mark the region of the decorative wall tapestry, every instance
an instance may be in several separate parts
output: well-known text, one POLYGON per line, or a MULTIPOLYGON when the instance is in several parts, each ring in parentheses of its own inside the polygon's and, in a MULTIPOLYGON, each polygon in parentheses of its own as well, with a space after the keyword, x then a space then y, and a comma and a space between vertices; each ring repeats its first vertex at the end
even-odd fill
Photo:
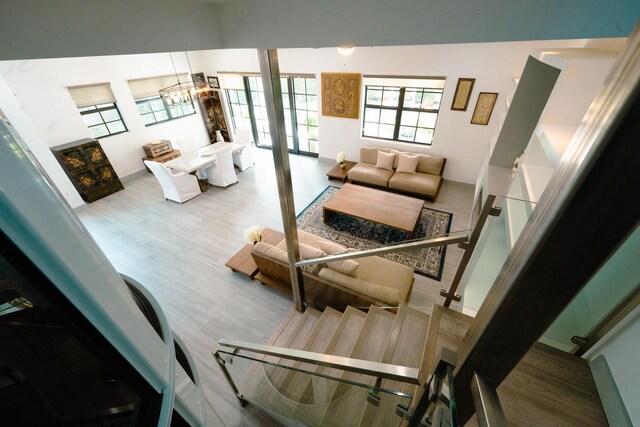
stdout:
POLYGON ((491 116, 494 106, 498 96, 498 93, 494 93, 480 92, 473 115, 471 120, 471 124, 487 125, 491 116))
POLYGON ((475 81, 475 79, 471 78, 459 78, 453 100, 451 110, 462 111, 466 111, 470 98, 475 81))
POLYGON ((361 75, 358 73, 321 73, 322 91, 322 114, 326 116, 333 116, 337 117, 359 119, 359 96, 361 75))

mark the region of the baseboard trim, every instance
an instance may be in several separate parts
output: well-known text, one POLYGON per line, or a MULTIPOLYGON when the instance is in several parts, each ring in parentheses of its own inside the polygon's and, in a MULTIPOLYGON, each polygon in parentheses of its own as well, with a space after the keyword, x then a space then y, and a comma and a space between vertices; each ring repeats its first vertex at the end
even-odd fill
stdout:
POLYGON ((464 188, 473 189, 475 190, 475 184, 468 183, 447 179, 443 179, 443 181, 450 185, 452 185, 464 188))
POLYGON ((140 170, 128 175, 121 177, 120 179, 123 184, 131 181, 147 174, 148 174, 147 170, 143 168, 143 169, 140 170))

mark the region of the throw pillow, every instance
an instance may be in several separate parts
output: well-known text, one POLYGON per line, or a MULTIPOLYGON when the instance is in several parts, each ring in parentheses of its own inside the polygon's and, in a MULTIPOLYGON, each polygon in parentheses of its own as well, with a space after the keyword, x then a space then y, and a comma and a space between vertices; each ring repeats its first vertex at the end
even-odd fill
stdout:
POLYGON ((318 244, 319 248, 325 252, 330 255, 333 254, 338 254, 346 252, 349 249, 337 243, 322 241, 318 241, 318 244))
POLYGON ((318 258, 326 256, 326 253, 320 249, 314 247, 303 243, 299 243, 300 255, 301 259, 307 259, 318 258))
MULTIPOLYGON (((332 270, 355 278, 359 277, 358 271, 359 263, 353 260, 344 260, 340 261, 336 261, 327 263, 327 267, 332 270)), ((335 255, 349 252, 349 249, 341 245, 334 243, 322 241, 318 241, 319 247, 329 255, 335 255)))
POLYGON ((377 159, 376 168, 384 169, 393 171, 393 165, 395 157, 395 153, 386 153, 382 151, 378 151, 378 155, 377 159))
POLYGON ((398 166, 396 171, 404 173, 415 174, 418 163, 419 158, 416 156, 408 155, 400 152, 399 157, 398 166))

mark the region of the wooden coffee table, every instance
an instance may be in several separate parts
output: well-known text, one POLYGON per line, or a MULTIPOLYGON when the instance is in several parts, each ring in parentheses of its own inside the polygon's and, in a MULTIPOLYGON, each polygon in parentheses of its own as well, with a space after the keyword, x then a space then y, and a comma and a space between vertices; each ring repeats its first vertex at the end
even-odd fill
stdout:
POLYGON ((323 222, 327 222, 336 212, 370 221, 409 233, 410 238, 414 235, 424 204, 424 200, 352 184, 345 184, 323 207, 323 222))

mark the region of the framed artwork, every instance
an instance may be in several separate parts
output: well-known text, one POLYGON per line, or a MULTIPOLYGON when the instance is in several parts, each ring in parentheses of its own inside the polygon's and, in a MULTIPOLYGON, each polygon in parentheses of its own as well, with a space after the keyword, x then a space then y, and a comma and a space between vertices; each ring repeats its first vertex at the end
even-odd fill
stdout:
POLYGON ((322 101, 322 115, 329 116, 357 119, 359 118, 359 94, 360 90, 361 74, 357 73, 321 73, 322 101))
POLYGON ((478 98, 474 112, 471 120, 471 124, 487 125, 490 119, 492 112, 498 96, 498 93, 479 92, 478 98))
POLYGON ((195 74, 191 74, 192 79, 196 87, 206 86, 206 82, 204 73, 193 73, 195 74))
POLYGON ((218 77, 208 76, 207 78, 210 88, 219 89, 220 87, 218 77))
POLYGON ((471 78, 459 78, 457 84, 451 107, 451 110, 460 111, 466 111, 469 103, 470 98, 475 81, 475 79, 471 78))

